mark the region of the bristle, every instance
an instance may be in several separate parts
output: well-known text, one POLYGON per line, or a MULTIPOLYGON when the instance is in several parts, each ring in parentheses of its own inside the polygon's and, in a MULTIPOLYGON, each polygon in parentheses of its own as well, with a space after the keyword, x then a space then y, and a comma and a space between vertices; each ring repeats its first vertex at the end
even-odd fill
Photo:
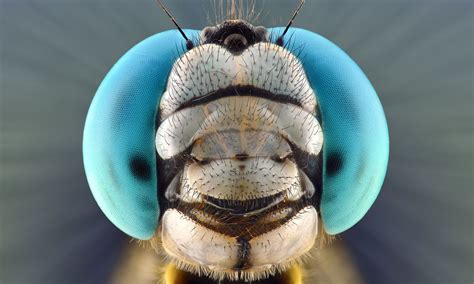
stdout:
MULTIPOLYGON (((309 252, 300 257, 292 259, 280 264, 273 264, 271 267, 260 270, 244 270, 236 271, 232 270, 220 271, 212 270, 205 266, 191 263, 175 258, 171 258, 171 263, 179 269, 199 276, 204 276, 217 281, 221 281, 225 279, 232 281, 237 281, 242 280, 248 282, 258 281, 279 274, 286 272, 292 269, 297 269, 294 267, 300 267, 312 260, 311 254, 309 252)), ((295 284, 304 283, 300 280, 297 280, 303 278, 302 270, 290 271, 295 284)))
POLYGON ((318 227, 318 238, 317 236, 315 247, 319 249, 321 249, 331 244, 339 238, 338 235, 328 235, 324 228, 323 222, 321 218, 319 218, 318 227))
POLYGON ((237 0, 212 0, 211 5, 214 15, 213 14, 214 20, 211 20, 211 16, 209 12, 207 14, 207 20, 210 25, 217 25, 221 23, 226 20, 238 20, 236 19, 244 20, 250 23, 256 22, 260 16, 262 12, 263 8, 257 12, 255 6, 256 8, 256 0, 237 0))

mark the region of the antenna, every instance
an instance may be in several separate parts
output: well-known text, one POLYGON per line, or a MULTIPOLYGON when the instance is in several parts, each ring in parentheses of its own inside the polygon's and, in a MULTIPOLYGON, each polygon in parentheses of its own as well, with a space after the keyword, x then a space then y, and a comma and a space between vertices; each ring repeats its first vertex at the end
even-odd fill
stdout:
POLYGON ((188 50, 192 49, 194 46, 193 42, 189 39, 176 21, 174 17, 171 14, 168 9, 164 6, 160 0, 156 0, 158 4, 163 10, 171 20, 177 28, 183 37, 186 41, 186 46, 188 50))
POLYGON ((276 44, 280 46, 283 46, 283 38, 291 26, 294 20, 305 3, 305 0, 301 0, 299 5, 297 9, 295 11, 292 17, 288 23, 282 35, 280 35, 276 41, 276 44))

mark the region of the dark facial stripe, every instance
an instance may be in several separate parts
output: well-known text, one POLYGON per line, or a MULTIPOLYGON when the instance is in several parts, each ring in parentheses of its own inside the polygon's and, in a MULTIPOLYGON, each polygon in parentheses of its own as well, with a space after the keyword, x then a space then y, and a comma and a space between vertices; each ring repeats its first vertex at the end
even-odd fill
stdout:
POLYGON ((243 236, 237 238, 237 242, 240 247, 239 250, 239 256, 238 254, 239 262, 235 265, 234 269, 238 270, 242 270, 247 269, 251 267, 251 265, 249 262, 249 257, 251 246, 249 242, 250 241, 247 237, 243 236))
POLYGON ((283 202, 256 215, 248 216, 235 215, 226 210, 219 209, 209 204, 199 203, 176 202, 170 206, 176 209, 200 225, 209 229, 231 237, 244 238, 250 240, 253 238, 266 233, 283 225, 293 217, 302 209, 311 204, 311 201, 303 197, 300 200, 283 202), (273 214, 287 208, 293 209, 288 215, 278 220, 266 222, 273 214), (218 224, 211 224, 211 222, 205 222, 198 218, 193 211, 197 211, 212 217, 218 224))
POLYGON ((230 212, 235 215, 240 215, 258 210, 266 207, 270 205, 276 201, 283 198, 284 192, 279 193, 271 196, 248 200, 230 200, 220 199, 209 196, 202 197, 212 205, 214 205, 219 208, 221 208, 230 212))
POLYGON ((275 94, 269 91, 252 86, 248 85, 249 86, 232 86, 212 92, 204 96, 197 97, 190 100, 180 105, 174 112, 190 107, 205 104, 224 97, 239 96, 249 96, 258 97, 281 103, 287 103, 302 107, 302 104, 295 98, 288 95, 275 94))

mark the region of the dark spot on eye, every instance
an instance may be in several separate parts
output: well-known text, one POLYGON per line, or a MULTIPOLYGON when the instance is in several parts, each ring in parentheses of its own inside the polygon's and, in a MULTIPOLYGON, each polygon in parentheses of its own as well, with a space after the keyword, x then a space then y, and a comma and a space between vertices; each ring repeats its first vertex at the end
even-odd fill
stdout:
POLYGON ((343 161, 341 155, 338 153, 330 153, 328 156, 326 164, 326 173, 328 176, 332 176, 336 174, 341 170, 343 165, 343 161))
POLYGON ((150 165, 146 159, 141 156, 136 155, 131 158, 130 163, 130 168, 132 172, 133 175, 138 179, 143 180, 145 181, 150 179, 151 177, 151 169, 150 165))

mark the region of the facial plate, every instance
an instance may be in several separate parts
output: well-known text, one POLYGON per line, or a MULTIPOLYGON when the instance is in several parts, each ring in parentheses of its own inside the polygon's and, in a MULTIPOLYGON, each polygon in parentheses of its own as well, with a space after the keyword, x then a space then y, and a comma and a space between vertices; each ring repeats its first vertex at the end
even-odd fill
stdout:
MULTIPOLYGON (((183 54, 175 48, 183 43, 178 31, 169 31, 150 37, 129 51, 114 67, 104 80, 96 95, 89 111, 84 131, 83 151, 86 174, 95 199, 108 218, 123 231, 132 236, 141 239, 149 238, 155 230, 158 219, 157 185, 154 140, 156 106, 164 89, 165 83, 175 59, 183 54)), ((388 159, 388 133, 384 113, 373 87, 358 66, 341 50, 331 42, 316 34, 300 29, 291 29, 285 37, 293 42, 288 47, 295 54, 299 54, 311 86, 317 93, 323 120, 322 125, 325 136, 324 157, 322 216, 326 230, 334 235, 349 228, 362 218, 377 197, 384 178, 388 159)), ((282 33, 282 28, 275 28, 270 33, 282 33)), ((198 31, 185 31, 190 34, 198 31)))
POLYGON ((318 228, 318 217, 314 207, 308 207, 301 210, 294 217, 277 229, 251 239, 246 254, 246 268, 241 268, 240 272, 236 274, 236 269, 242 261, 242 245, 237 238, 224 235, 197 224, 185 215, 174 209, 166 211, 163 217, 162 234, 163 247, 177 262, 178 266, 198 272, 224 276, 231 279, 245 278, 250 279, 258 279, 270 271, 277 271, 285 268, 295 260, 295 256, 302 256, 311 249, 314 244, 318 228))
POLYGON ((316 97, 308 83, 299 61, 295 56, 282 47, 268 43, 258 43, 246 49, 243 53, 235 55, 219 45, 210 44, 195 48, 179 59, 172 70, 166 91, 163 95, 163 102, 160 107, 162 117, 166 117, 177 109, 184 103, 196 98, 207 96, 214 91, 231 86, 247 85, 266 90, 274 94, 293 97, 308 112, 314 111, 316 104, 316 97))

